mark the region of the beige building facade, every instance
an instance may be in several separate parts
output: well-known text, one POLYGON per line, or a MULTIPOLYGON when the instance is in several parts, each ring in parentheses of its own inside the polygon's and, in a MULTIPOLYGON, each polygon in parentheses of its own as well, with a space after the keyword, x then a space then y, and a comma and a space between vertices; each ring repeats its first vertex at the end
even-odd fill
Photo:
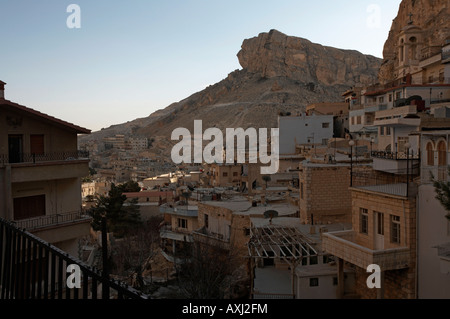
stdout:
POLYGON ((89 234, 90 220, 82 214, 81 178, 89 174, 88 166, 89 162, 88 156, 77 151, 77 134, 90 134, 88 130, 31 109, 4 99, 0 99, 0 121, 5 124, 0 125, 0 217, 16 222, 19 227, 24 228, 34 233, 41 238, 76 256, 77 248, 76 239, 89 234))

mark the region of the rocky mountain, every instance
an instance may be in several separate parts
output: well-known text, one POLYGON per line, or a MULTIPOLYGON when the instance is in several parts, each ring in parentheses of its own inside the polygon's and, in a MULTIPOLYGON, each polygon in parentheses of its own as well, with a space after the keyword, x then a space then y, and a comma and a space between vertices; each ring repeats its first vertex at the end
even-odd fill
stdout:
POLYGON ((81 143, 88 140, 100 140, 104 137, 116 134, 131 134, 155 139, 153 148, 163 154, 170 154, 171 145, 176 143, 170 141, 171 132, 177 127, 187 127, 192 133, 194 120, 203 120, 204 130, 208 127, 216 127, 220 128, 277 127, 277 115, 281 112, 289 112, 296 114, 304 110, 308 104, 320 102, 342 102, 341 93, 353 86, 373 83, 377 80, 381 59, 351 50, 344 50, 320 45, 298 37, 288 36, 276 30, 261 34, 256 37, 244 40, 240 51, 237 56, 243 69, 231 72, 225 79, 159 111, 153 113, 149 117, 114 126, 81 138, 81 143))
POLYGON ((395 79, 395 72, 394 65, 398 58, 397 38, 401 31, 407 26, 411 24, 418 27, 422 30, 421 44, 425 49, 429 49, 435 47, 439 48, 444 43, 446 39, 450 39, 450 0, 403 0, 400 4, 397 16, 393 21, 388 37, 383 50, 383 63, 380 69, 379 78, 381 83, 389 82, 395 79))

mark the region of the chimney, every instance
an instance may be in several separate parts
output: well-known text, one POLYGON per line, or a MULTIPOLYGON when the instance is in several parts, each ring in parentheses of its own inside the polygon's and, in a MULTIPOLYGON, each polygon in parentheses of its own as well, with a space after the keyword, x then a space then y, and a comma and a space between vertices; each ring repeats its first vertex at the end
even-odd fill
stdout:
POLYGON ((5 98, 4 91, 4 87, 6 83, 1 81, 0 82, 0 99, 4 99, 5 98))

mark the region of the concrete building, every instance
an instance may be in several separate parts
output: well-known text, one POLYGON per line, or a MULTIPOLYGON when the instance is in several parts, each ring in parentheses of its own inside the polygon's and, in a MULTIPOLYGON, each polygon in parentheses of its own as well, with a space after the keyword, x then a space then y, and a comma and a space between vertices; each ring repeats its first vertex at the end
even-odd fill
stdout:
POLYGON ((351 187, 352 199, 352 230, 346 231, 323 233, 322 247, 324 251, 335 256, 338 264, 338 287, 340 296, 344 297, 345 280, 343 274, 347 264, 355 269, 355 293, 362 298, 415 299, 417 293, 415 284, 416 262, 416 198, 417 190, 412 183, 401 182, 393 183, 370 183, 374 181, 369 179, 364 186, 355 186, 351 187), (366 283, 368 276, 367 267, 373 264, 379 265, 381 272, 381 289, 370 289, 366 283))
POLYGON ((279 152, 281 156, 286 155, 291 155, 296 154, 296 146, 300 144, 321 145, 326 145, 329 139, 333 138, 333 115, 315 115, 311 116, 278 116, 279 136, 279 152))
POLYGON ((198 207, 191 205, 171 205, 165 204, 160 207, 160 212, 165 215, 166 224, 161 228, 160 232, 162 251, 167 260, 171 262, 183 262, 183 259, 189 255, 192 244, 194 241, 192 234, 198 227, 198 207))
POLYGON ((89 158, 77 150, 77 134, 90 134, 89 130, 55 118, 19 104, 0 98, 0 121, 5 124, 0 125, 0 217, 14 221, 20 228, 25 228, 44 240, 53 244, 73 255, 77 256, 78 239, 89 234, 90 224, 90 218, 82 215, 81 178, 89 174, 89 158))

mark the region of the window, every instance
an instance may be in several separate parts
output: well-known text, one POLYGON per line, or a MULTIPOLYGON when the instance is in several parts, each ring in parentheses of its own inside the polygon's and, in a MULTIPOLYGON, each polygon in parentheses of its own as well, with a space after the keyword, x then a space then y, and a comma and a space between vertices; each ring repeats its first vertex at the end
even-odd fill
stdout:
POLYGON ((9 163, 19 163, 23 161, 23 136, 21 135, 8 135, 8 139, 9 159, 9 163))
POLYGON ((380 126, 380 131, 379 135, 382 136, 384 136, 384 126, 380 126))
POLYGON ((446 144, 444 141, 440 141, 437 148, 438 150, 438 165, 441 166, 445 166, 447 165, 446 150, 446 144))
POLYGON ((379 102, 380 104, 384 103, 384 97, 379 97, 379 102))
POLYGON ((318 287, 319 285, 319 278, 310 278, 310 287, 318 287))
POLYGON ((227 171, 226 173, 225 171, 223 174, 223 177, 227 177, 228 175, 227 171))
POLYGON ((391 215, 391 242, 394 243, 400 244, 400 218, 399 216, 391 215))
POLYGON ((322 123, 322 128, 329 128, 329 124, 331 123, 322 123))
POLYGON ((384 235, 384 214, 379 212, 375 212, 376 216, 377 228, 377 234, 380 235, 384 235))
POLYGON ((368 210, 363 208, 360 208, 360 233, 364 234, 368 234, 368 210))
POLYGON ((238 176, 238 173, 237 172, 233 172, 233 176, 236 177, 238 176))
POLYGON ((338 278, 337 277, 333 277, 333 286, 337 286, 338 284, 338 278))
POLYGON ((178 218, 178 227, 181 228, 187 229, 187 221, 186 219, 178 218))
POLYGON ((351 117, 351 125, 354 125, 355 123, 355 117, 351 117))
POLYGON ((430 142, 426 144, 427 160, 427 165, 432 166, 434 166, 434 157, 433 146, 431 142, 430 142))
POLYGON ((386 136, 390 136, 391 134, 391 130, 389 126, 386 126, 386 130, 385 134, 386 136))
POLYGON ((392 102, 392 94, 389 94, 389 102, 392 102))
POLYGON ((44 135, 30 135, 30 153, 33 155, 44 155, 44 135))
POLYGON ((209 226, 209 215, 205 214, 204 215, 204 224, 207 229, 209 226))
POLYGON ((396 92, 396 100, 401 99, 402 96, 402 92, 396 92))
POLYGON ((357 119, 357 124, 361 124, 361 116, 358 116, 357 119))

